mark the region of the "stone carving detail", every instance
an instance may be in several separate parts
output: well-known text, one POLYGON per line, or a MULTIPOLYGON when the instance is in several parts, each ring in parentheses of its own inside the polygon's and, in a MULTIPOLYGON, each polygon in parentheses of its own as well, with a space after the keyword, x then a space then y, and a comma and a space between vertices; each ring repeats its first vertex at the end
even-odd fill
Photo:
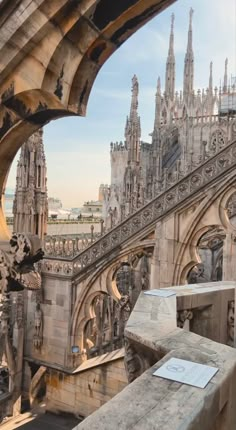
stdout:
POLYGON ((43 316, 39 301, 36 303, 36 307, 34 315, 34 328, 33 343, 34 347, 36 350, 40 350, 43 342, 43 316))
POLYGON ((31 240, 26 236, 22 234, 13 234, 13 235, 10 241, 10 248, 8 253, 0 250, 0 287, 1 291, 19 291, 25 288, 33 290, 39 289, 41 286, 41 277, 34 267, 34 263, 38 262, 43 256, 43 252, 40 246, 40 240, 36 237, 32 237, 31 240))
POLYGON ((236 138, 236 121, 233 121, 232 126, 232 139, 236 138))
POLYGON ((13 206, 14 222, 13 231, 22 232, 38 235, 43 241, 46 229, 46 222, 48 213, 47 200, 46 171, 46 162, 43 143, 43 133, 42 129, 39 129, 23 144, 17 166, 16 188, 13 206))
POLYGON ((21 368, 23 358, 24 324, 24 288, 38 291, 41 286, 41 277, 34 267, 34 263, 38 262, 43 256, 42 250, 40 248, 40 241, 38 237, 28 237, 22 234, 13 234, 8 251, 0 250, 0 290, 1 294, 0 311, 0 363, 4 354, 9 371, 11 391, 15 396, 19 395, 20 388, 19 381, 19 368, 21 368))
MULTIPOLYGON (((10 309, 10 295, 5 290, 2 294, 0 305, 1 319, 0 318, 1 326, 1 334, 3 335, 7 334, 9 327, 10 309)), ((0 355, 0 359, 1 361, 1 357, 0 355)))
MULTIPOLYGON (((5 349, 11 374, 15 374, 17 355, 14 359, 15 354, 13 346, 15 323, 18 330, 23 329, 24 323, 24 288, 38 292, 41 287, 41 277, 33 265, 43 257, 43 253, 40 247, 40 241, 38 237, 28 237, 22 234, 13 234, 10 243, 9 252, 0 251, 0 289, 2 298, 0 305, 1 314, 0 321, 0 335, 5 337, 4 346, 1 350, 5 349), (10 308, 15 302, 15 314, 12 322, 11 319, 10 308), (10 299, 10 293, 14 291, 18 293, 12 301, 10 299)), ((37 322, 37 327, 41 328, 41 323, 37 322)))
POLYGON ((144 372, 145 368, 142 361, 140 357, 137 353, 132 345, 132 344, 126 337, 124 342, 125 346, 125 353, 124 362, 128 379, 129 384, 130 383, 132 382, 144 372))
POLYGON ((191 310, 183 310, 178 312, 177 313, 177 325, 179 328, 183 328, 185 323, 187 320, 189 321, 193 319, 193 311, 191 310))
POLYGON ((116 301, 110 296, 103 294, 98 294, 93 301, 92 306, 94 314, 94 318, 88 321, 84 333, 84 347, 86 350, 88 357, 93 357, 118 348, 122 347, 124 340, 124 330, 131 311, 130 295, 121 296, 120 300, 116 301))
POLYGON ((222 149, 225 145, 225 138, 224 134, 222 130, 218 129, 212 134, 210 146, 210 150, 214 153, 215 153, 220 149, 222 149))
POLYGON ((23 292, 19 292, 17 295, 16 304, 16 320, 17 326, 18 328, 22 328, 24 325, 24 297, 23 292))
POLYGON ((233 193, 227 203, 227 213, 230 220, 233 216, 234 218, 236 214, 236 193, 233 193))
POLYGON ((227 319, 228 335, 228 341, 227 343, 228 345, 233 347, 234 345, 234 323, 235 307, 235 303, 234 301, 230 301, 228 304, 228 315, 227 319))

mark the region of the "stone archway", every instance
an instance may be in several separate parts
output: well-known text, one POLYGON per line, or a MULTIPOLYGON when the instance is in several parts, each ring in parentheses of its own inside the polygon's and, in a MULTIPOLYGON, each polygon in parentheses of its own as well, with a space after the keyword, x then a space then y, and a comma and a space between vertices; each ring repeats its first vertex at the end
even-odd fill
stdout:
MULTIPOLYGON (((117 312, 121 312, 125 321, 126 316, 125 313, 129 306, 130 312, 135 303, 140 291, 144 288, 142 280, 147 278, 147 273, 146 267, 141 259, 151 257, 153 246, 152 241, 147 241, 146 244, 137 244, 131 248, 124 250, 122 254, 112 261, 106 261, 103 266, 96 270, 92 275, 81 282, 79 278, 74 281, 75 285, 74 289, 78 288, 78 292, 77 299, 73 307, 71 326, 71 341, 73 345, 77 345, 83 350, 85 341, 84 333, 86 328, 86 324, 91 321, 96 317, 94 309, 94 301, 97 296, 110 299, 110 307, 114 317, 115 307, 117 312), (129 266, 134 270, 134 281, 138 282, 137 288, 138 292, 135 296, 136 287, 132 289, 132 293, 124 294, 119 289, 116 278, 118 272, 124 265, 129 266), (138 273, 140 278, 138 281, 138 273)), ((120 334, 117 340, 120 346, 119 339, 123 338, 124 327, 119 327, 120 334)), ((146 290, 150 288, 149 282, 147 286, 146 290)))
MULTIPOLYGON (((83 0, 79 2, 68 0, 50 1, 42 0, 38 1, 32 0, 29 8, 26 1, 18 2, 12 9, 12 2, 3 2, 0 6, 0 43, 1 57, 0 80, 0 158, 1 162, 0 177, 0 195, 2 195, 7 175, 12 161, 18 149, 31 134, 51 120, 68 115, 85 115, 88 98, 96 76, 103 64, 122 43, 143 25, 169 5, 175 0, 121 0, 115 3, 108 0, 83 0), (21 15, 18 20, 17 9, 21 15)), ((2 202, 0 202, 0 241, 9 238, 2 209, 2 202)))
POLYGON ((209 242, 207 247, 212 248, 211 274, 207 278, 205 273, 201 282, 207 282, 211 280, 231 279, 229 277, 225 278, 227 272, 230 265, 228 248, 235 234, 235 227, 231 225, 230 220, 227 214, 227 205, 231 197, 235 192, 235 179, 232 178, 224 181, 219 189, 215 193, 204 200, 202 205, 196 213, 192 215, 186 225, 185 234, 182 236, 175 262, 175 269, 173 273, 174 282, 176 285, 185 284, 191 269, 200 264, 200 278, 203 274, 202 269, 202 264, 203 252, 199 252, 199 246, 204 248, 204 241, 209 242), (223 262, 225 267, 223 270, 223 262), (219 272, 222 268, 222 273, 219 272), (222 279, 217 279, 218 276, 222 279))
POLYGON ((187 276, 187 280, 188 284, 209 282, 218 281, 222 281, 223 271, 223 247, 225 236, 225 230, 217 226, 209 226, 208 231, 203 234, 199 240, 197 246, 197 251, 200 259, 200 263, 196 264, 193 268, 191 268, 187 276))

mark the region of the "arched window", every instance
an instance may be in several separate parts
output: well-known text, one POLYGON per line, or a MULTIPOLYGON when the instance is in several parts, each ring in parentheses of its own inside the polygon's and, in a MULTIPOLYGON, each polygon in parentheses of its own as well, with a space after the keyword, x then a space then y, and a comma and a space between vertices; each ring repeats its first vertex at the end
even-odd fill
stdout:
POLYGON ((215 153, 222 149, 225 145, 225 139, 224 132, 221 130, 217 130, 212 134, 210 142, 210 146, 209 147, 212 152, 215 153))

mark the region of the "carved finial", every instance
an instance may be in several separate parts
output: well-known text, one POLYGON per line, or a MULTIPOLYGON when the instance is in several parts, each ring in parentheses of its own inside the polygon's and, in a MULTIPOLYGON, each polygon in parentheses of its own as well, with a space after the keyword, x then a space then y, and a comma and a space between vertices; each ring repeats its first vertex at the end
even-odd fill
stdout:
POLYGON ((194 11, 192 7, 191 6, 189 16, 190 20, 189 21, 191 27, 192 25, 192 20, 194 11))
POLYGON ((175 17, 173 13, 171 16, 171 27, 169 43, 169 48, 167 60, 166 65, 165 89, 165 90, 167 98, 170 98, 170 100, 174 100, 175 82, 175 65, 174 44, 174 21, 175 17))
POLYGON ((226 58, 225 61, 225 67, 224 78, 223 91, 224 93, 227 92, 228 82, 228 58, 226 58))
POLYGON ((184 98, 187 100, 192 94, 193 90, 194 68, 194 57, 192 43, 192 24, 193 10, 192 8, 190 9, 189 20, 188 40, 187 47, 187 51, 185 57, 184 79, 184 86, 183 84, 184 90, 184 98))
POLYGON ((161 104, 161 82, 160 77, 158 77, 157 84, 156 101, 155 115, 154 130, 158 128, 159 128, 160 122, 161 104))
POLYGON ((125 136, 127 144, 128 150, 128 162, 138 162, 139 145, 138 142, 141 136, 141 132, 140 119, 138 115, 138 99, 139 87, 138 80, 135 74, 132 79, 132 95, 130 111, 130 115, 127 121, 125 132, 125 136))
POLYGON ((136 75, 134 75, 132 79, 132 97, 130 115, 130 119, 131 119, 135 120, 137 116, 138 103, 138 99, 139 87, 138 80, 136 75))
POLYGON ((171 31, 173 34, 174 24, 175 17, 174 13, 172 13, 171 18, 171 31))
POLYGON ((192 50, 192 27, 193 15, 194 11, 191 7, 190 9, 189 18, 189 23, 188 40, 188 51, 191 50, 192 50))
POLYGON ((213 63, 211 60, 210 64, 210 68, 209 83, 209 90, 212 94, 213 88, 213 63))

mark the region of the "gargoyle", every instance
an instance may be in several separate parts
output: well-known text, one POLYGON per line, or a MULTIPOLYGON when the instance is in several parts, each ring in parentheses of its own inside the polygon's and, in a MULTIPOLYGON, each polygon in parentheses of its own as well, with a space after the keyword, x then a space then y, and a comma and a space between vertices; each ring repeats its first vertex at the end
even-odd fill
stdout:
POLYGON ((10 247, 9 252, 0 251, 0 287, 1 291, 9 292, 12 291, 20 291, 26 288, 32 290, 41 289, 41 275, 35 270, 34 264, 42 259, 44 254, 43 250, 41 248, 41 244, 40 239, 36 236, 28 236, 21 234, 13 233, 10 243, 10 247))

